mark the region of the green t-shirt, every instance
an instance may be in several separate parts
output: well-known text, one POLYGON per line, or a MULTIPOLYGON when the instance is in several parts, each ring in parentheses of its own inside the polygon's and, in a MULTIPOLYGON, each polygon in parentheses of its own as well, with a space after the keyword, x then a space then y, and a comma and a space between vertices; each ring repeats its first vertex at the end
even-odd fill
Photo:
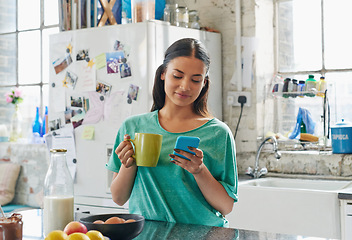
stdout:
MULTIPOLYGON (((235 156, 235 143, 232 133, 227 125, 215 118, 212 119, 203 125, 193 130, 181 133, 172 133, 163 129, 159 123, 158 116, 158 111, 148 113, 130 117, 124 121, 117 134, 114 149, 124 140, 124 135, 129 134, 133 140, 135 133, 151 133, 163 135, 162 147, 158 163, 156 167, 138 167, 137 173, 131 195, 129 201, 129 209, 130 213, 141 214, 147 219, 163 221, 216 226, 228 226, 228 221, 206 201, 197 184, 192 174, 180 167, 170 162, 169 154, 173 152, 176 140, 178 136, 195 136, 200 138, 199 148, 203 151, 204 155, 203 162, 215 179, 219 181, 226 190, 230 197, 237 201, 237 187, 238 183, 235 156)), ((110 159, 106 165, 106 169, 116 172, 120 170, 121 162, 114 151, 110 159)))

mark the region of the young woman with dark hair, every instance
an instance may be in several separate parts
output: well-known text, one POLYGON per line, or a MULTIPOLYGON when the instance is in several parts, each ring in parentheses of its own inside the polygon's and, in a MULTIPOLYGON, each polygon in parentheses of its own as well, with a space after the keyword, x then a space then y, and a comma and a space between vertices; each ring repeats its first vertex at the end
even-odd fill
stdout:
POLYGON ((229 226, 225 216, 231 212, 234 204, 237 200, 237 171, 235 157, 235 144, 233 136, 227 125, 212 116, 207 107, 207 100, 210 82, 208 75, 210 60, 206 50, 200 41, 188 37, 175 42, 166 51, 163 64, 156 71, 153 93, 154 102, 150 113, 130 117, 124 121, 118 132, 114 148, 115 152, 105 167, 115 173, 110 187, 113 199, 118 205, 122 205, 129 201, 129 212, 143 215, 146 219, 217 226, 229 226), (133 157, 134 151, 131 143, 127 140, 137 132, 144 133, 154 133, 163 135, 162 150, 156 167, 137 167, 133 157), (176 149, 178 153, 190 159, 186 160, 173 154, 175 142, 178 136, 195 136, 200 138, 199 148, 192 148, 195 155, 176 149))

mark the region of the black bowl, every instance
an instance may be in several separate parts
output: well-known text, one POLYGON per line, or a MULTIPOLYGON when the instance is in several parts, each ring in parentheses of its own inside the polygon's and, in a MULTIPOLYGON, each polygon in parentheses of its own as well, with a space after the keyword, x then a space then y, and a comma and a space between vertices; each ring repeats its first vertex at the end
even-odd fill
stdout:
POLYGON ((119 240, 124 239, 122 240, 132 239, 139 235, 142 231, 144 226, 145 219, 142 215, 134 214, 103 214, 99 215, 93 215, 88 217, 82 218, 78 220, 86 226, 88 230, 96 230, 100 232, 105 236, 109 237, 112 240, 119 240), (118 224, 97 224, 92 222, 99 220, 105 221, 112 217, 117 217, 122 218, 126 220, 134 218, 135 222, 122 223, 118 224))

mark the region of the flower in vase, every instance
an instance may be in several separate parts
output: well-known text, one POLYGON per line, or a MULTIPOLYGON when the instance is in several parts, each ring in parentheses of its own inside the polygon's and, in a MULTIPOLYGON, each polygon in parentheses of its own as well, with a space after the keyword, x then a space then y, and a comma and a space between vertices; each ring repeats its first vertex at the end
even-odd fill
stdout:
POLYGON ((22 102, 23 100, 22 96, 22 92, 19 88, 15 88, 17 89, 12 90, 9 92, 5 94, 6 100, 7 103, 11 103, 15 105, 16 105, 22 102))

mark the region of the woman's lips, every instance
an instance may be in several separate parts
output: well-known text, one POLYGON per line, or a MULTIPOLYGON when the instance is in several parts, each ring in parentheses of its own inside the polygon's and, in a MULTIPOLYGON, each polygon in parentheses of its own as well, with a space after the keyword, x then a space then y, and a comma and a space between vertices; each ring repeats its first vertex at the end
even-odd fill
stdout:
POLYGON ((178 93, 176 91, 176 95, 180 98, 184 98, 182 99, 187 98, 190 96, 186 94, 178 93))

